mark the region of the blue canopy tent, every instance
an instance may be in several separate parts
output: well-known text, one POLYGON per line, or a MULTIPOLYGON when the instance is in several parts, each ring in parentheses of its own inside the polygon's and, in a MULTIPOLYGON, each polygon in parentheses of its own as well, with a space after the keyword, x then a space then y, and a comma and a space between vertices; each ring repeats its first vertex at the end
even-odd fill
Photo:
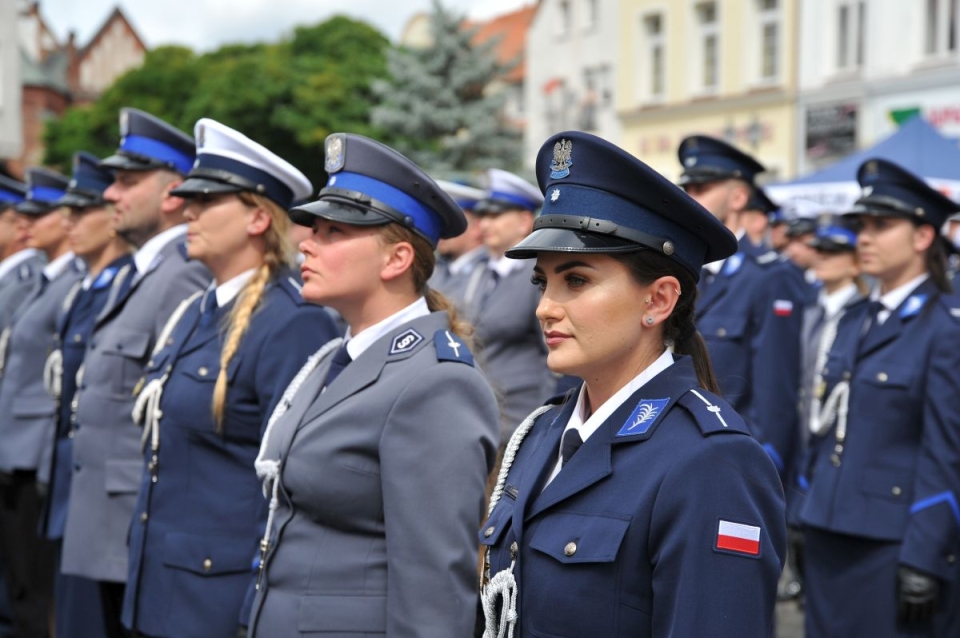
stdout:
POLYGON ((835 210, 842 210, 851 206, 861 193, 855 176, 859 167, 866 159, 881 158, 895 162, 919 176, 955 200, 960 199, 960 148, 956 141, 946 138, 919 115, 906 122, 894 133, 874 146, 850 155, 827 167, 808 175, 789 182, 768 185, 763 188, 771 199, 780 204, 797 199, 811 200, 835 210))

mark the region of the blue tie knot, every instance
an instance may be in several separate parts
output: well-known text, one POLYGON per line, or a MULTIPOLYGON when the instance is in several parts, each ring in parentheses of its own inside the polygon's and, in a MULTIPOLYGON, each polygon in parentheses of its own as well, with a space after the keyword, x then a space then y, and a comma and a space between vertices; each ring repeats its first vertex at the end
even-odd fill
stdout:
POLYGON ((572 427, 564 432, 561 445, 561 452, 562 466, 566 464, 574 454, 583 444, 583 440, 578 430, 572 427))

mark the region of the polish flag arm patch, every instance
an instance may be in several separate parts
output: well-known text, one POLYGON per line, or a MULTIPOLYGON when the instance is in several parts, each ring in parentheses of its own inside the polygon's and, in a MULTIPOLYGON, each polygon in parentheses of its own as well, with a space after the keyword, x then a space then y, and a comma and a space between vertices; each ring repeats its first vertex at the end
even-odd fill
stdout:
POLYGON ((783 317, 792 315, 794 306, 793 302, 790 300, 778 299, 773 302, 773 310, 775 315, 783 317))
POLYGON ((760 527, 732 522, 720 519, 719 522, 715 549, 748 556, 760 556, 760 539, 761 531, 760 527))

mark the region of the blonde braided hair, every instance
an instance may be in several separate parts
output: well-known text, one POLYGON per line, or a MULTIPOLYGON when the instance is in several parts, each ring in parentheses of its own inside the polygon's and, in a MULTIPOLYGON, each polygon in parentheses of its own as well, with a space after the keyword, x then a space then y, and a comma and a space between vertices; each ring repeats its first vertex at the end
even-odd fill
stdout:
POLYGON ((228 365, 239 348, 242 338, 249 327, 252 316, 259 306, 269 282, 282 267, 292 262, 293 250, 287 237, 290 222, 287 213, 279 205, 264 196, 248 192, 239 192, 238 197, 242 203, 251 208, 259 207, 268 212, 271 219, 269 227, 261 236, 264 242, 263 261, 250 281, 245 285, 229 315, 225 330, 226 336, 220 358, 220 369, 214 388, 212 403, 212 410, 218 435, 223 433, 223 415, 225 407, 227 391, 228 365))

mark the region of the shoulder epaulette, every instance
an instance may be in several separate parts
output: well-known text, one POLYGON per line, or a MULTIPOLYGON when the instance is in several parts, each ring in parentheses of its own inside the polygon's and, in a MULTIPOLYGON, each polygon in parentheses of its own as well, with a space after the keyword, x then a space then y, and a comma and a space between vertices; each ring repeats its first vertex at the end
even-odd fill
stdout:
POLYGON ((755 260, 759 265, 766 266, 778 262, 780 256, 775 250, 771 250, 767 252, 756 257, 755 260))
POLYGON ((690 412, 705 436, 723 432, 731 432, 745 434, 749 434, 749 430, 741 417, 724 401, 715 395, 701 388, 694 388, 685 393, 677 402, 690 412))
POLYGON ((434 342, 438 361, 455 361, 466 364, 472 367, 475 365, 473 356, 466 344, 455 334, 449 330, 437 330, 434 335, 434 342))

